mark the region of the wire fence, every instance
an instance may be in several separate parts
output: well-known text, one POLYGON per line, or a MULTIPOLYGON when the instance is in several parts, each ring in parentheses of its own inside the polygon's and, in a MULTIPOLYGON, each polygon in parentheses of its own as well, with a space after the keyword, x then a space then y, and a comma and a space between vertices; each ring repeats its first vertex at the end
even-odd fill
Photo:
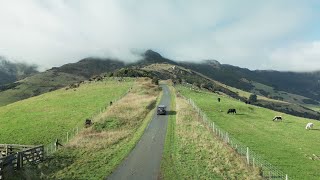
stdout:
MULTIPOLYGON (((83 125, 76 126, 76 127, 65 132, 65 134, 60 135, 59 138, 54 139, 52 142, 44 146, 45 152, 45 156, 47 156, 51 155, 59 149, 59 147, 60 147, 66 144, 73 138, 81 132, 85 127, 84 123, 83 125)), ((98 115, 105 111, 110 105, 110 103, 106 103, 102 108, 100 108, 89 117, 91 120, 98 115)), ((128 94, 132 88, 131 86, 125 93, 118 97, 112 100, 112 104, 116 103, 118 101, 128 94)))
POLYGON ((283 179, 288 180, 288 175, 283 172, 265 160, 259 155, 254 152, 247 146, 242 143, 232 136, 226 131, 221 128, 215 123, 213 121, 209 120, 205 113, 201 111, 201 109, 196 105, 192 99, 184 97, 183 95, 179 94, 181 96, 186 99, 191 106, 196 110, 198 115, 201 119, 203 124, 208 128, 209 128, 211 132, 217 136, 227 144, 231 147, 246 160, 247 164, 255 168, 258 168, 262 177, 266 179, 283 179))

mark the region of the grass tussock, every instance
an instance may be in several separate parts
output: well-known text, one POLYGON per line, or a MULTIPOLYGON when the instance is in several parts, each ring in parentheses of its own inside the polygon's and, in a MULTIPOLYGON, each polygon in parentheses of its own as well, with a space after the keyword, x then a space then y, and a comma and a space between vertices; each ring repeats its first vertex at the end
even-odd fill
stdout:
POLYGON ((55 154, 42 164, 37 173, 41 177, 47 179, 103 179, 123 160, 135 145, 140 138, 151 117, 153 111, 150 111, 150 104, 154 104, 153 108, 154 110, 156 99, 159 94, 158 87, 151 84, 151 80, 147 79, 137 79, 133 87, 127 95, 112 105, 104 112, 96 116, 93 120, 94 124, 81 132, 74 138, 66 146, 55 153, 55 154), (142 94, 140 90, 144 90, 142 94))
POLYGON ((176 121, 176 150, 174 155, 176 159, 176 165, 178 169, 179 176, 185 179, 261 179, 257 170, 251 168, 246 165, 245 161, 230 148, 216 137, 211 134, 209 130, 200 123, 200 120, 196 113, 188 103, 183 98, 176 98, 177 105, 176 106, 177 110, 176 121))

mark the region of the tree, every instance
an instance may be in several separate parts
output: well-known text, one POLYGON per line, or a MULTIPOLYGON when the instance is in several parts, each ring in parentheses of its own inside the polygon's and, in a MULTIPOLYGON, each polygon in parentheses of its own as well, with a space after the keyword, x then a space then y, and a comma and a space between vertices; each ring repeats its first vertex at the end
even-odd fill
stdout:
POLYGON ((255 94, 251 94, 249 98, 249 102, 256 102, 257 100, 257 95, 255 94))

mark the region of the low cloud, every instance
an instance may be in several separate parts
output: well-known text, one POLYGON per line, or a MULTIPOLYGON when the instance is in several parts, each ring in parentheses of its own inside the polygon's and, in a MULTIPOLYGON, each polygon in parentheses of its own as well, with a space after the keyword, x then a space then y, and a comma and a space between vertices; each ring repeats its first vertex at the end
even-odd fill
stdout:
MULTIPOLYGON (((117 0, 97 0, 93 1, 79 0, 71 0, 67 1, 61 0, 50 1, 28 0, 24 1, 12 0, 0 0, 0 54, 9 58, 22 60, 38 64, 43 68, 48 68, 76 61, 89 56, 109 57, 123 60, 127 62, 135 61, 141 58, 139 54, 148 49, 152 49, 171 59, 180 60, 199 61, 205 59, 216 59, 221 62, 255 69, 279 67, 279 63, 271 58, 275 52, 291 43, 287 40, 295 36, 302 31, 314 15, 311 4, 307 2, 286 0, 278 1, 253 1, 247 0, 241 1, 205 0, 201 1, 191 0, 187 2, 182 0, 173 1, 169 0, 156 0, 152 1, 140 0, 131 1, 117 0)), ((286 70, 293 70, 290 65, 286 70)))
POLYGON ((315 41, 311 42, 307 42, 297 43, 293 44, 288 47, 284 48, 280 48, 276 50, 270 55, 271 63, 276 65, 278 66, 273 66, 273 69, 284 70, 290 69, 296 71, 316 71, 320 70, 320 41, 315 41))

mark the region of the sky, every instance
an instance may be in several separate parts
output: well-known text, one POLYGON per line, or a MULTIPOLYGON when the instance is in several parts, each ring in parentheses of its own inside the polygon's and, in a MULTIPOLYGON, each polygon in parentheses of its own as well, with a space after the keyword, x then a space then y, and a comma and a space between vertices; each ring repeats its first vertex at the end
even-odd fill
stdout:
POLYGON ((38 65, 43 69, 74 62, 90 56, 120 59, 127 62, 131 62, 141 59, 140 54, 146 50, 151 49, 172 60, 197 62, 214 59, 223 64, 229 64, 246 68, 253 70, 258 69, 289 71, 309 71, 320 70, 320 1, 313 0, 210 0, 74 0, 0 0, 0 56, 4 56, 13 61, 21 61, 38 65))

